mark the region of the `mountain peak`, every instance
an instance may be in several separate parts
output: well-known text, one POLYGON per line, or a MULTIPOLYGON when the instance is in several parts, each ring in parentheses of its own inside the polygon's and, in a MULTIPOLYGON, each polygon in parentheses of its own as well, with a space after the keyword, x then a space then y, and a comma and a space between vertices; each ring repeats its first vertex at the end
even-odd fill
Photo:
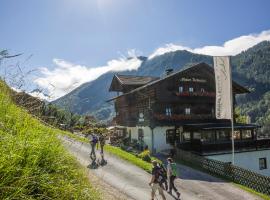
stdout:
MULTIPOLYGON (((93 115, 100 120, 107 120, 113 116, 113 105, 105 102, 115 95, 107 91, 111 83, 114 73, 110 72, 103 75, 94 81, 82 85, 70 93, 53 102, 58 105, 63 106, 65 102, 70 102, 72 111, 81 114, 89 114, 93 115)), ((242 83, 246 86, 251 87, 257 87, 261 84, 266 84, 270 86, 269 75, 270 77, 270 59, 270 42, 264 41, 244 52, 232 57, 232 61, 234 72, 234 77, 237 82, 242 83)), ((177 50, 154 57, 152 59, 142 56, 136 57, 143 61, 138 70, 120 72, 122 74, 140 76, 153 76, 160 77, 168 67, 173 69, 175 72, 198 63, 203 62, 211 65, 213 64, 213 60, 212 56, 197 54, 184 50, 177 50)), ((260 86, 260 91, 264 92, 260 86)))

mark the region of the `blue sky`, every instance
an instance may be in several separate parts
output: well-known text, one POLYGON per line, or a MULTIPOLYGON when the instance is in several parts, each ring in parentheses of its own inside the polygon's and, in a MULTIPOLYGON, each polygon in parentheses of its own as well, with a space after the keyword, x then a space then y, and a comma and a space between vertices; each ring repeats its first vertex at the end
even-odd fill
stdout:
POLYGON ((33 55, 27 63, 26 68, 46 67, 48 73, 56 68, 57 63, 56 58, 69 63, 89 67, 106 66, 108 61, 118 58, 129 50, 134 48, 140 54, 148 56, 156 49, 169 43, 192 48, 203 47, 207 45, 221 46, 227 41, 242 36, 265 31, 270 29, 270 0, 255 1, 247 0, 228 0, 224 1, 206 0, 92 0, 48 0, 44 1, 34 0, 0 0, 0 49, 7 49, 12 53, 25 53, 20 59, 33 55))

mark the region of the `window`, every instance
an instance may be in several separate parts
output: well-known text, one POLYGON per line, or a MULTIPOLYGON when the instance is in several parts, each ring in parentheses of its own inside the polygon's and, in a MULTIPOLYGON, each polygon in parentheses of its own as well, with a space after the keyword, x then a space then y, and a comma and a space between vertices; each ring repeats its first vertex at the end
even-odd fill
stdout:
POLYGON ((180 141, 180 130, 178 129, 176 129, 175 134, 175 139, 176 141, 180 141))
POLYGON ((252 138, 252 134, 251 130, 242 130, 242 138, 245 139, 251 139, 252 138))
POLYGON ((190 115, 191 113, 191 109, 189 108, 185 108, 185 113, 186 115, 190 115))
POLYGON ((129 137, 129 141, 131 141, 131 130, 128 131, 129 134, 128 139, 129 137))
POLYGON ((166 142, 167 144, 171 144, 174 145, 175 141, 175 130, 173 129, 169 130, 167 130, 166 133, 166 142))
POLYGON ((191 136, 190 138, 190 132, 184 132, 183 135, 183 141, 190 141, 191 136))
POLYGON ((183 91, 183 86, 180 86, 179 89, 179 93, 182 93, 183 91))
POLYGON ((202 141, 208 142, 212 142, 215 141, 215 132, 207 131, 203 131, 202 134, 202 141))
POLYGON ((266 158, 259 158, 259 168, 260 170, 267 169, 267 162, 266 158))
POLYGON ((166 108, 166 114, 167 116, 171 116, 172 114, 171 108, 166 108))
POLYGON ((189 92, 194 92, 194 88, 193 87, 189 87, 189 92))
POLYGON ((234 132, 234 139, 236 140, 240 140, 241 139, 241 135, 239 130, 235 131, 234 132))
POLYGON ((201 133, 198 132, 194 132, 193 135, 193 139, 197 139, 200 140, 201 138, 201 133))
POLYGON ((206 91, 205 90, 204 88, 201 88, 201 91, 202 93, 206 91))
POLYGON ((217 140, 223 141, 230 140, 230 135, 228 131, 220 130, 221 131, 216 131, 217 140))
POLYGON ((211 110, 212 117, 215 117, 215 109, 213 107, 211 110))
POLYGON ((143 141, 144 135, 143 129, 138 129, 138 141, 143 141))

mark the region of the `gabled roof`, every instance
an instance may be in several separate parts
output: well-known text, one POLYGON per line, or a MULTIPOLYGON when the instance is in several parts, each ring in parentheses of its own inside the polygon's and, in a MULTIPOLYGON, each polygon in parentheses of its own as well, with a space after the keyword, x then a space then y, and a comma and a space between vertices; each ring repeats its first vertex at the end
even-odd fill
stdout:
POLYGON ((160 79, 158 77, 144 76, 140 76, 124 75, 116 75, 119 80, 120 81, 122 85, 144 85, 154 80, 160 79))
MULTIPOLYGON (((212 75, 214 79, 214 68, 205 63, 198 63, 200 64, 196 64, 190 67, 171 74, 159 79, 151 81, 151 82, 135 89, 131 90, 131 91, 124 94, 108 100, 109 101, 113 100, 125 95, 129 95, 130 94, 141 90, 145 88, 149 87, 158 83, 166 80, 172 77, 182 73, 187 73, 191 70, 203 70, 207 73, 213 74, 212 75)), ((250 91, 244 87, 240 85, 234 81, 232 81, 233 89, 234 89, 236 94, 239 94, 250 93, 250 91)))
POLYGON ((123 87, 128 86, 138 86, 138 87, 142 86, 151 82, 159 79, 158 77, 146 76, 142 76, 126 75, 122 75, 116 74, 118 75, 114 75, 109 91, 122 91, 123 87))

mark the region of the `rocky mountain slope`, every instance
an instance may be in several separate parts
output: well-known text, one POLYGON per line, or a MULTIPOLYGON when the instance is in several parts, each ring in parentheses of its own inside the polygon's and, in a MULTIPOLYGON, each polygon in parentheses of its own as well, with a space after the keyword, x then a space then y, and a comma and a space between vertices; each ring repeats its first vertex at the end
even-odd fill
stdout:
MULTIPOLYGON (((260 43, 253 47, 237 55, 232 57, 233 79, 252 90, 251 94, 241 96, 237 99, 240 107, 244 114, 249 114, 254 122, 265 123, 265 120, 261 120, 261 118, 267 118, 267 112, 270 108, 264 101, 267 99, 267 92, 270 91, 270 42, 265 42, 260 43), (263 101, 261 104, 265 105, 263 109, 255 107, 263 101)), ((101 120, 107 120, 112 118, 113 114, 113 104, 105 102, 116 94, 108 92, 109 85, 115 72, 110 72, 101 76, 95 80, 84 84, 74 90, 68 94, 60 98, 53 102, 57 105, 68 108, 70 110, 79 114, 90 114, 101 120)), ((200 62, 204 62, 212 65, 212 57, 210 56, 196 54, 183 50, 185 51, 179 51, 171 52, 149 59, 145 57, 139 57, 143 61, 138 70, 122 72, 121 74, 145 75, 158 76, 162 76, 166 68, 172 68, 176 71, 200 62)))

